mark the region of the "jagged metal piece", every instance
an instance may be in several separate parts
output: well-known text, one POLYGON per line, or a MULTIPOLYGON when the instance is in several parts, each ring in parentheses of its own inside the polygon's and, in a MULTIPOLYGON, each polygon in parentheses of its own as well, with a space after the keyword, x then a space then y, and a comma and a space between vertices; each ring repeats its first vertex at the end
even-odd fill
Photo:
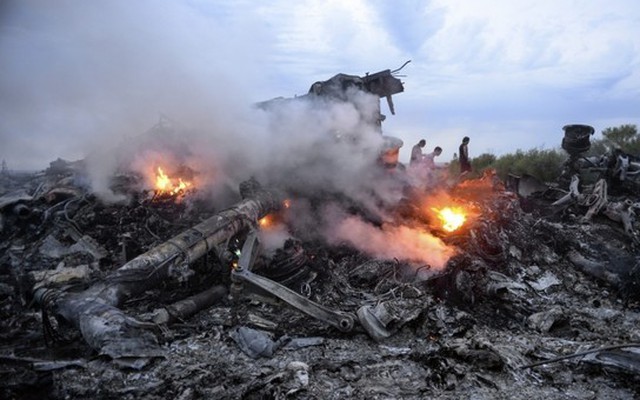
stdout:
POLYGON ((379 342, 391 336, 391 332, 387 328, 388 324, 392 319, 384 303, 380 303, 377 307, 373 308, 369 306, 363 306, 357 310, 357 314, 359 321, 371 338, 379 342))
POLYGON ((234 283, 236 297, 241 292, 247 289, 259 289, 301 311, 310 316, 328 324, 344 332, 350 331, 354 328, 355 317, 347 313, 332 310, 324 306, 314 302, 288 288, 269 279, 251 272, 252 265, 259 253, 260 245, 258 237, 256 232, 252 232, 247 238, 245 242, 238 262, 238 266, 232 270, 232 280, 234 283))

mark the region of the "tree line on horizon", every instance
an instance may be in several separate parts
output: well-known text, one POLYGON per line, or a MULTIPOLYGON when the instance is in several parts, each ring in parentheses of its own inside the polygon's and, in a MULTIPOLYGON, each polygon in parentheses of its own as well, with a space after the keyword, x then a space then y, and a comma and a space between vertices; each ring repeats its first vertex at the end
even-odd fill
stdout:
MULTIPOLYGON (((526 151, 519 149, 512 153, 505 154, 499 157, 490 153, 484 153, 471 159, 472 169, 472 176, 480 176, 487 169, 494 169, 500 178, 506 179, 509 174, 520 175, 528 174, 544 182, 550 182, 556 180, 561 173, 563 164, 570 156, 559 145, 557 148, 547 149, 534 148, 526 151)), ((585 157, 602 155, 614 149, 619 149, 628 154, 635 155, 640 155, 640 135, 635 124, 625 124, 617 127, 609 127, 602 131, 602 138, 591 139, 591 147, 584 155, 585 157)), ((459 163, 455 160, 449 165, 450 173, 459 173, 459 163)))

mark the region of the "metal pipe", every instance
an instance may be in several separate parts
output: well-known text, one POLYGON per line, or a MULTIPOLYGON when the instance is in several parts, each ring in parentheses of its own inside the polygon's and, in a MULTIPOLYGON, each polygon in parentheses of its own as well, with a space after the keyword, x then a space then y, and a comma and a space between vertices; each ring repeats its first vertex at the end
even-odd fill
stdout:
POLYGON ((211 287, 204 291, 169 305, 163 308, 158 309, 153 312, 153 322, 160 324, 167 324, 172 323, 178 320, 183 320, 192 316, 201 310, 205 309, 222 300, 227 294, 227 288, 221 285, 217 285, 211 287))

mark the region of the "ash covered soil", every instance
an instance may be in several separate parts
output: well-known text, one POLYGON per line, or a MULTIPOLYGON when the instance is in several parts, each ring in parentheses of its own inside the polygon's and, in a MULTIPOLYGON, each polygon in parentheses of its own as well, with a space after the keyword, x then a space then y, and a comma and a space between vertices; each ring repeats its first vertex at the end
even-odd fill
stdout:
MULTIPOLYGON (((329 245, 294 231, 304 255, 305 276, 289 283, 290 288, 327 307, 355 315, 362 306, 384 307, 388 315, 387 339, 375 340, 357 321, 353 330, 345 333, 276 300, 249 298, 233 302, 227 296, 191 317, 147 329, 156 336, 163 356, 151 358, 143 365, 127 360, 118 362, 93 350, 77 330, 33 299, 33 287, 57 270, 76 276, 63 282, 63 290, 79 291, 104 278, 132 257, 165 241, 217 212, 199 201, 160 201, 141 195, 125 205, 106 205, 62 177, 41 176, 33 177, 3 177, 4 198, 0 253, 0 396, 6 398, 194 399, 198 398, 297 399, 632 399, 640 397, 640 315, 638 311, 638 241, 619 224, 598 215, 586 223, 579 209, 569 207, 551 213, 545 196, 526 201, 498 186, 477 205, 484 211, 472 225, 442 239, 459 249, 442 271, 431 271, 428 266, 372 258, 343 244, 329 245), (18 201, 8 197, 20 188, 29 195, 18 201)), ((229 267, 211 255, 193 264, 189 276, 163 282, 119 306, 129 316, 148 322, 154 310, 214 285, 230 286, 229 267)))

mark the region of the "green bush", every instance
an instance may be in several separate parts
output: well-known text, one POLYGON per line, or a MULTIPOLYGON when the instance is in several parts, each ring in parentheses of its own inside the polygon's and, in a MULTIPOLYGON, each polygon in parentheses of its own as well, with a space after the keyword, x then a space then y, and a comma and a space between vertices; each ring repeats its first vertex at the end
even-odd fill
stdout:
POLYGON ((562 151, 554 149, 533 149, 526 152, 518 150, 514 153, 504 155, 496 159, 494 163, 488 167, 494 168, 502 179, 506 179, 508 174, 522 175, 527 174, 543 181, 553 181, 560 175, 563 163, 567 159, 567 155, 562 151))
POLYGON ((488 168, 492 168, 497 159, 495 155, 488 153, 484 153, 471 160, 472 167, 472 171, 476 171, 480 172, 488 168))
MULTIPOLYGON (((534 149, 526 152, 518 149, 516 152, 497 157, 493 154, 485 153, 471 160, 472 166, 472 173, 468 176, 471 178, 481 176, 484 170, 490 168, 495 170, 500 178, 505 179, 509 173, 517 175, 529 174, 543 181, 554 181, 561 173, 562 165, 568 156, 563 151, 557 150, 546 150, 534 149)), ((449 172, 455 174, 459 174, 459 163, 455 160, 449 165, 449 172)))
POLYGON ((600 155, 613 148, 619 148, 629 154, 640 155, 640 136, 638 133, 636 125, 627 124, 616 127, 605 128, 602 132, 603 138, 592 140, 592 144, 588 155, 600 155))
MULTIPOLYGON (((492 154, 488 153, 484 153, 479 156, 471 159, 472 169, 471 173, 467 176, 470 178, 480 177, 483 171, 488 168, 492 168, 496 160, 496 156, 492 154)), ((460 166, 458 158, 454 157, 453 161, 449 164, 448 169, 450 174, 454 175, 458 175, 460 172, 460 166)))

